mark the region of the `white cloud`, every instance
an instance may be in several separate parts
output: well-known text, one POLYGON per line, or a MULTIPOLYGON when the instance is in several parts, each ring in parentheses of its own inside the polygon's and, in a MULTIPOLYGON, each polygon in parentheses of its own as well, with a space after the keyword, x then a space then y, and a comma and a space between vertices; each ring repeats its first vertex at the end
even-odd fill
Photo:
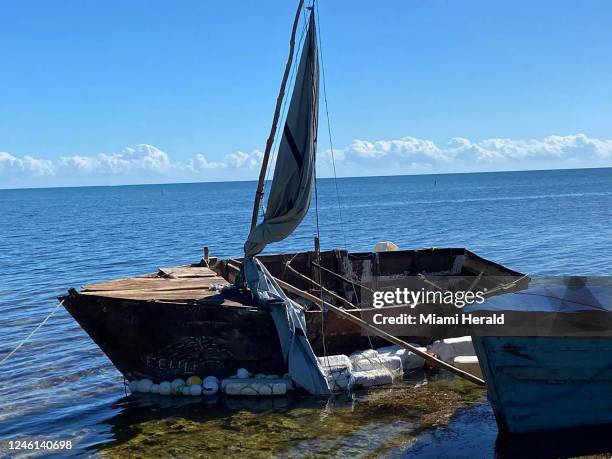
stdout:
POLYGON ((27 174, 37 176, 55 175, 55 166, 51 160, 40 159, 27 155, 19 158, 5 152, 0 152, 0 174, 10 174, 8 175, 27 174))
POLYGON ((13 170, 18 170, 16 169, 22 170, 22 161, 6 152, 0 152, 0 172, 5 172, 5 171, 9 172, 13 170))
POLYGON ((65 168, 74 170, 83 173, 122 174, 133 172, 135 170, 162 173, 168 170, 173 166, 167 154, 154 146, 145 144, 140 144, 133 147, 127 147, 121 153, 109 154, 102 153, 95 156, 82 156, 78 155, 60 158, 59 164, 65 168))
POLYGON ((206 159, 204 155, 198 153, 189 163, 189 168, 195 171, 202 171, 208 169, 219 169, 226 168, 228 164, 221 162, 211 162, 206 159))
POLYGON ((263 154, 260 150, 255 150, 250 153, 245 153, 241 151, 238 151, 234 153, 231 153, 225 156, 225 160, 226 164, 230 167, 236 168, 241 168, 245 167, 249 169, 255 169, 259 167, 263 158, 263 154))
POLYGON ((381 140, 373 142, 361 140, 355 140, 343 151, 344 157, 349 156, 356 156, 362 158, 371 158, 376 159, 391 156, 413 160, 419 159, 429 161, 434 160, 447 160, 449 159, 440 148, 437 147, 433 141, 419 139, 412 137, 404 137, 398 140, 381 140))
MULTIPOLYGON (((612 140, 593 138, 580 134, 563 136, 553 135, 539 139, 492 138, 476 141, 458 136, 441 145, 431 140, 408 137, 392 140, 355 140, 346 147, 334 151, 338 175, 345 176, 382 175, 531 169, 538 168, 603 167, 612 166, 612 140)), ((151 183, 169 181, 234 180, 255 179, 264 154, 257 149, 247 153, 242 151, 226 154, 220 161, 209 160, 202 153, 182 161, 174 158, 154 145, 140 144, 115 153, 102 153, 95 155, 73 155, 50 160, 27 155, 20 157, 0 151, 0 186, 47 186, 57 184, 58 177, 62 179, 61 184, 151 183)), ((319 153, 320 176, 324 176, 331 162, 330 150, 319 153)))
MULTIPOLYGON (((375 166, 382 163, 400 165, 403 171, 409 173, 406 169, 406 164, 414 168, 436 166, 443 167, 446 172, 451 165, 459 171, 466 167, 473 169, 498 165, 504 168, 508 166, 523 168, 531 164, 548 162, 550 168, 571 167, 581 163, 583 167, 588 167, 590 162, 597 166, 612 160, 612 140, 605 140, 590 138, 583 134, 562 136, 554 135, 539 139, 524 139, 492 138, 474 142, 462 137, 454 138, 444 145, 437 145, 434 141, 407 137, 396 140, 383 140, 375 141, 355 140, 348 147, 334 152, 337 163, 355 164, 375 166)), ((329 162, 330 156, 327 152, 322 157, 329 162)))

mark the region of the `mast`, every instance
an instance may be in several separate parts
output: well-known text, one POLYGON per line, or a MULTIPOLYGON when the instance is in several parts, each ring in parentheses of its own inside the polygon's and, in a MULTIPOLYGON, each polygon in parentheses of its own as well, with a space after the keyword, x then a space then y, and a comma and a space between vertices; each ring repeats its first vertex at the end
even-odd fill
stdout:
POLYGON ((301 11, 303 6, 304 0, 300 0, 296 11, 291 34, 289 56, 285 68, 284 73, 276 103, 272 124, 269 136, 267 140, 258 181, 258 185, 256 191, 252 216, 250 231, 254 229, 257 224, 258 211, 263 194, 264 183, 270 155, 277 128, 281 107, 290 70, 292 65, 295 45, 295 37, 301 11))

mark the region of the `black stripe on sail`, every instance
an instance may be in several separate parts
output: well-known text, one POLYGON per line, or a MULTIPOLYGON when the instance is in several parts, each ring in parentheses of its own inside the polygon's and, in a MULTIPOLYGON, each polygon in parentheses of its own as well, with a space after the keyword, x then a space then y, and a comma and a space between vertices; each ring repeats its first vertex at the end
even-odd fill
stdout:
POLYGON ((286 138, 290 148, 290 150, 300 170, 302 168, 303 158, 297 146, 294 138, 291 132, 287 123, 285 123, 284 130, 284 134, 286 138))

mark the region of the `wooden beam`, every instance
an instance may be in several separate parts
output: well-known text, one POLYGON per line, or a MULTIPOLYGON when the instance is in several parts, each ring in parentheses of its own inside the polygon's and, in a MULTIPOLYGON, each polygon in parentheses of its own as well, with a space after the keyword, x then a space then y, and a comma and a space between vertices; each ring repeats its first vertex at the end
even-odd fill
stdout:
POLYGON ((316 288, 321 288, 325 292, 331 296, 349 306, 354 309, 358 309, 358 307, 346 299, 338 295, 334 292, 329 290, 321 285, 316 283, 315 281, 309 278, 293 268, 289 263, 284 264, 287 268, 289 270, 295 275, 306 282, 310 283, 312 285, 316 288))
POLYGON ((378 336, 385 339, 390 342, 410 351, 419 356, 453 373, 462 378, 481 386, 485 385, 485 381, 470 373, 466 372, 443 361, 392 335, 379 328, 372 325, 360 318, 355 316, 340 308, 324 301, 317 297, 299 289, 288 283, 278 279, 274 280, 284 289, 315 303, 328 308, 337 314, 369 331, 378 336))
MULTIPOLYGON (((278 285, 282 288, 314 303, 321 307, 325 306, 337 314, 382 338, 392 343, 410 351, 426 360, 435 364, 462 378, 481 386, 485 385, 484 381, 476 376, 447 363, 443 361, 392 335, 379 328, 372 325, 360 318, 355 316, 341 308, 321 300, 315 296, 296 287, 289 283, 274 277, 278 285)), ((237 267, 228 263, 231 268, 239 270, 237 267)))
POLYGON ((315 262, 310 263, 316 267, 340 279, 345 282, 350 284, 361 288, 368 291, 373 292, 373 290, 363 285, 349 279, 331 270, 320 265, 315 262))

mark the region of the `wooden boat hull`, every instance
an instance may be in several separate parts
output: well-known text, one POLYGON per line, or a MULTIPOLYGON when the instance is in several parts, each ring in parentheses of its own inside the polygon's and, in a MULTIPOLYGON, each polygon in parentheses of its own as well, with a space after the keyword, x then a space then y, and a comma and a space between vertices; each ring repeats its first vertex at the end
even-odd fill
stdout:
POLYGON ((612 339, 600 338, 504 337, 473 337, 474 346, 487 384, 488 395, 501 433, 522 433, 570 428, 581 428, 612 423, 612 339))
MULTIPOLYGON (((149 378, 157 381, 188 377, 195 374, 223 378, 233 375, 240 368, 246 368, 253 373, 276 374, 282 375, 287 372, 275 326, 269 312, 255 308, 203 306, 161 302, 144 302, 78 295, 63 297, 66 309, 104 352, 121 373, 129 379, 149 378)), ((359 327, 327 312, 325 322, 325 340, 321 332, 321 313, 311 312, 306 314, 308 336, 316 355, 324 355, 324 346, 329 354, 348 354, 354 351, 385 344, 380 338, 363 336, 359 327)))
POLYGON ((255 373, 282 374, 286 371, 275 327, 269 313, 254 308, 210 307, 178 303, 121 300, 80 295, 64 297, 64 305, 68 311, 104 352, 121 373, 129 379, 148 378, 158 381, 182 378, 192 375, 214 376, 224 378, 236 373, 237 369, 244 367, 255 373))
MULTIPOLYGON (((159 381, 194 375, 225 377, 235 374, 237 369, 245 368, 253 373, 284 374, 286 370, 276 329, 269 312, 254 305, 246 293, 221 288, 233 282, 236 270, 229 269, 235 260, 204 260, 198 264, 175 268, 163 268, 157 273, 85 286, 81 292, 72 290, 62 299, 67 310, 127 379, 148 378, 159 381)), ((464 249, 451 248, 377 253, 348 254, 344 251, 321 252, 321 264, 340 276, 323 276, 323 286, 350 301, 361 297, 360 289, 341 279, 355 279, 362 285, 373 279, 392 279, 426 273, 452 273, 456 275, 475 275, 483 272, 491 276, 516 276, 520 274, 477 256, 464 249)), ((385 344, 383 340, 365 335, 357 325, 330 312, 320 313, 314 305, 304 305, 313 309, 306 312, 307 334, 316 355, 349 354, 354 351, 385 344)), ((320 272, 313 267, 314 253, 270 255, 260 258, 273 275, 306 290, 313 287, 287 270, 287 262, 291 260, 291 266, 311 279, 317 279, 320 272)), ((431 338, 421 338, 409 341, 423 343, 431 338)), ((361 310, 351 310, 357 316, 361 310)))

